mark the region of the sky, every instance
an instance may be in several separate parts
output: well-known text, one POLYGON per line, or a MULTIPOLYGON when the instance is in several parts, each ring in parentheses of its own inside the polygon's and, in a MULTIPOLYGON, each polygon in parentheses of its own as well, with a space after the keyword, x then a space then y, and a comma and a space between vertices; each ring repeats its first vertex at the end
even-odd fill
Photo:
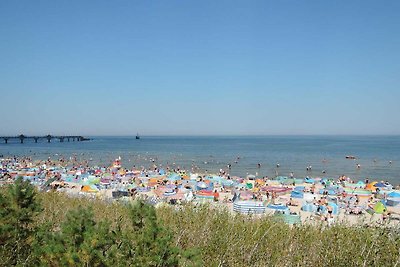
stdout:
POLYGON ((206 135, 297 135, 330 134, 400 135, 400 1, 234 1, 172 1, 82 1, 39 1, 15 1, 1 0, 0 6, 0 135, 34 134, 123 135, 206 135))

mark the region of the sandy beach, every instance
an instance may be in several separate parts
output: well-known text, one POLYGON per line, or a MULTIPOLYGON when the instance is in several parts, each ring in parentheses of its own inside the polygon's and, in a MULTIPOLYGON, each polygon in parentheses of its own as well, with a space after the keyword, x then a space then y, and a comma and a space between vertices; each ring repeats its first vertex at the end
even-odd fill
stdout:
POLYGON ((303 179, 280 176, 273 179, 251 175, 244 177, 231 177, 227 170, 221 170, 219 174, 213 174, 191 173, 184 170, 166 170, 155 167, 153 171, 121 168, 121 158, 115 160, 108 168, 93 166, 89 166, 88 162, 79 162, 74 159, 64 159, 41 161, 35 161, 28 158, 15 158, 1 158, 0 175, 2 184, 9 184, 19 177, 29 181, 42 191, 56 190, 64 192, 70 196, 96 198, 100 201, 120 201, 129 202, 136 198, 144 199, 149 203, 156 206, 165 203, 169 205, 181 205, 189 202, 197 205, 201 203, 207 203, 213 206, 229 209, 232 213, 236 212, 261 216, 274 216, 282 218, 284 222, 291 224, 301 223, 306 224, 325 223, 329 225, 340 222, 351 225, 364 224, 377 224, 394 225, 399 223, 400 213, 400 191, 395 190, 394 186, 382 181, 353 181, 348 177, 344 176, 333 179, 307 177, 303 179))

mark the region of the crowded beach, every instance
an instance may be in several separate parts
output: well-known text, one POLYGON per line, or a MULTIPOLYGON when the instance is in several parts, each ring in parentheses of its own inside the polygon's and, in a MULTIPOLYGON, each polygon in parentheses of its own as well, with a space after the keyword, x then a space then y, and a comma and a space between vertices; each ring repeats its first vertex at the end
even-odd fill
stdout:
POLYGON ((109 166, 90 166, 88 161, 78 161, 76 157, 41 160, 33 160, 29 157, 0 157, 0 186, 13 183, 18 177, 29 181, 41 191, 58 191, 63 192, 73 197, 83 197, 94 198, 104 201, 119 201, 125 203, 140 198, 157 207, 161 205, 174 205, 178 207, 186 203, 192 203, 196 205, 207 203, 213 207, 225 207, 233 213, 248 214, 252 216, 271 215, 289 224, 314 223, 321 222, 328 225, 338 222, 344 222, 352 225, 364 223, 382 225, 393 225, 398 224, 400 217, 400 190, 386 181, 370 181, 366 179, 362 181, 355 181, 344 175, 335 178, 331 177, 315 177, 295 178, 292 172, 289 176, 277 176, 273 178, 249 175, 245 177, 231 176, 229 172, 230 166, 214 174, 189 171, 183 170, 178 167, 174 168, 157 166, 153 161, 150 168, 136 168, 128 169, 122 167, 120 157, 111 162, 109 166))

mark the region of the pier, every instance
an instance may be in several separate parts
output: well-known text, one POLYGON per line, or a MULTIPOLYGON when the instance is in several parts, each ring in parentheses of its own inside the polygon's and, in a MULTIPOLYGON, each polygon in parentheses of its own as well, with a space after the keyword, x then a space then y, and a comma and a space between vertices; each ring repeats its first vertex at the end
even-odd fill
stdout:
POLYGON ((78 142, 90 140, 89 138, 86 138, 82 136, 55 136, 51 135, 41 136, 28 136, 21 134, 22 135, 14 136, 0 136, 0 140, 3 140, 5 144, 8 144, 9 140, 17 140, 22 144, 23 144, 25 140, 33 140, 36 144, 40 140, 44 140, 51 144, 52 139, 53 140, 59 140, 59 142, 65 142, 63 141, 72 142, 76 141, 78 142))

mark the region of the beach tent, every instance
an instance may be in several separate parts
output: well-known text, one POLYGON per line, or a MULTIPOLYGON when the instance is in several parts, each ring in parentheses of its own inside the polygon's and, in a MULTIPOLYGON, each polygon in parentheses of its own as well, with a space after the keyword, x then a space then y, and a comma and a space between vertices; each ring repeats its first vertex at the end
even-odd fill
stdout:
POLYGON ((304 179, 305 184, 306 183, 308 183, 312 184, 316 181, 314 179, 307 177, 304 179))
POLYGON ((386 212, 386 206, 380 201, 376 203, 373 209, 375 213, 380 214, 382 214, 385 210, 386 212))
POLYGON ((295 198, 302 199, 304 197, 304 193, 300 191, 292 191, 290 197, 295 198))
POLYGON ((163 194, 165 196, 171 196, 176 194, 176 191, 175 190, 171 188, 167 188, 167 190, 166 188, 163 194))
POLYGON ((307 203, 305 204, 301 207, 302 212, 303 211, 310 212, 316 212, 317 210, 317 206, 312 203, 307 203))
POLYGON ((302 192, 305 190, 305 186, 296 186, 293 190, 295 191, 302 192))
POLYGON ((266 208, 262 202, 258 201, 235 201, 233 205, 233 210, 236 212, 244 214, 261 214, 265 213, 266 208))
POLYGON ((99 190, 93 185, 84 185, 81 189, 82 192, 91 193, 97 193, 99 190))
MULTIPOLYGON (((328 202, 328 207, 329 205, 332 209, 332 214, 335 215, 339 214, 339 210, 340 210, 337 204, 336 204, 332 202, 328 202)), ((327 213, 327 207, 325 206, 321 206, 320 209, 322 213, 327 213)))
POLYGON ((195 193, 196 199, 201 200, 210 200, 210 201, 214 200, 214 193, 210 190, 200 190, 195 193))
POLYGON ((269 204, 267 207, 274 210, 287 211, 289 211, 289 208, 287 206, 278 204, 269 204))
POLYGON ((387 197, 386 204, 387 206, 391 206, 392 207, 396 206, 400 204, 400 197, 389 197, 388 199, 387 197))
POLYGON ((328 206, 332 207, 332 214, 336 215, 339 214, 340 209, 339 208, 339 207, 336 203, 332 202, 328 202, 328 206))

